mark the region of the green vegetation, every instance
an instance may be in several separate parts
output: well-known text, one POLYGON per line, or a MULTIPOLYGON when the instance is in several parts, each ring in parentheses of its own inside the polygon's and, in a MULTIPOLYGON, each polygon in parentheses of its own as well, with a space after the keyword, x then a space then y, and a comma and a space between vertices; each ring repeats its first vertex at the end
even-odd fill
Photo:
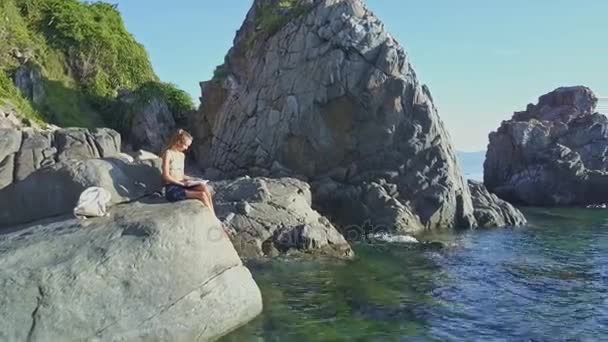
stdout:
POLYGON ((156 97, 164 98, 168 105, 169 109, 177 118, 182 117, 188 112, 192 110, 194 107, 193 101, 190 95, 186 92, 169 83, 155 82, 150 82, 145 84, 142 88, 149 89, 149 94, 156 97))
POLYGON ((82 86, 92 95, 107 96, 112 96, 117 88, 133 88, 145 82, 157 79, 153 71, 144 47, 136 41, 130 33, 126 31, 119 12, 110 4, 98 2, 88 4, 72 0, 20 0, 22 12, 39 32, 43 33, 50 46, 64 52, 71 69, 76 73, 82 86))
POLYGON ((251 45, 256 38, 261 34, 271 36, 275 34, 286 25, 289 21, 306 13, 309 7, 303 4, 298 0, 270 0, 264 3, 260 3, 256 9, 255 24, 256 32, 248 38, 248 45, 251 45))
POLYGON ((114 100, 119 89, 136 89, 166 97, 172 110, 184 113, 185 107, 192 108, 192 102, 186 93, 168 84, 160 83, 153 70, 146 51, 126 29, 119 12, 114 5, 102 2, 85 3, 77 0, 1 0, 0 5, 0 90, 0 98, 10 102, 28 117, 41 119, 63 126, 96 126, 115 123, 116 116, 121 114, 115 112, 114 100), (41 68, 43 86, 45 91, 43 103, 36 105, 30 104, 13 85, 10 79, 13 71, 27 60, 41 68))
POLYGON ((303 14, 306 8, 299 0, 280 0, 274 4, 270 2, 260 5, 257 10, 255 19, 256 27, 272 35, 282 28, 289 20, 302 14, 303 14))

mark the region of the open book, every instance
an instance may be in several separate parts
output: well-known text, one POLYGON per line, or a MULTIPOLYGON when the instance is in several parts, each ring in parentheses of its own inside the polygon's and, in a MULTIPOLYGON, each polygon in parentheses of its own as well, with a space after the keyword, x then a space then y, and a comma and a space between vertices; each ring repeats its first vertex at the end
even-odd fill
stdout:
POLYGON ((199 185, 205 185, 210 181, 201 179, 195 178, 197 179, 191 179, 187 180, 184 182, 187 187, 191 187, 199 185))

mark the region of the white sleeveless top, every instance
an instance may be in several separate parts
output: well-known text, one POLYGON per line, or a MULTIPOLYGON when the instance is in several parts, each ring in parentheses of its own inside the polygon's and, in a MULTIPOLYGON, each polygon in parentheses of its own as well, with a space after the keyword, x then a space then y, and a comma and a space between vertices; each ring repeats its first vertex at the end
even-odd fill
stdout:
POLYGON ((171 150, 167 150, 166 154, 166 158, 168 158, 169 165, 169 172, 172 177, 180 181, 184 179, 184 171, 185 157, 184 153, 179 152, 171 150))

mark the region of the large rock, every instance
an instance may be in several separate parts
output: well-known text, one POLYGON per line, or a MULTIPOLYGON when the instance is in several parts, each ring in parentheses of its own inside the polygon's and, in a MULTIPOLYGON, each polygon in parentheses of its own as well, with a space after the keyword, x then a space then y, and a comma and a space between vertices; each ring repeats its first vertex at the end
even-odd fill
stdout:
POLYGON ((53 137, 53 132, 49 131, 43 131, 35 129, 25 129, 23 133, 22 143, 20 148, 15 157, 15 169, 14 173, 15 177, 14 182, 22 181, 35 171, 44 167, 53 165, 56 160, 57 149, 52 145, 53 137))
POLYGON ((248 322, 261 312, 262 306, 260 291, 229 241, 223 234, 218 221, 197 202, 183 202, 175 204, 130 204, 113 208, 110 217, 91 219, 83 221, 71 220, 33 226, 21 231, 0 236, 0 341, 203 341, 214 340, 248 322))
POLYGON ((529 104, 526 111, 515 113, 511 120, 504 121, 496 132, 490 133, 490 141, 484 167, 484 182, 488 189, 504 199, 526 205, 579 205, 608 202, 608 119, 602 114, 594 113, 597 99, 589 88, 578 86, 560 88, 541 97, 537 105, 529 104))
POLYGON ((56 150, 58 151, 57 156, 57 160, 61 161, 72 160, 81 160, 91 158, 99 158, 100 156, 92 137, 88 131, 76 128, 70 128, 58 131, 54 134, 56 150))
POLYGON ((324 178, 312 184, 315 197, 313 202, 317 206, 332 214, 334 218, 337 217, 347 238, 357 240, 361 237, 371 234, 379 234, 389 232, 403 234, 414 234, 424 230, 425 226, 420 220, 419 216, 412 212, 411 206, 400 197, 397 185, 388 182, 384 179, 358 185, 346 185, 335 181, 329 178, 324 178))
POLYGON ((0 228, 34 221, 40 219, 69 213, 73 210, 82 191, 88 187, 97 186, 108 190, 112 196, 112 203, 122 203, 135 200, 160 190, 160 160, 152 160, 135 163, 128 163, 116 158, 107 159, 91 159, 75 161, 60 162, 36 171, 23 180, 12 184, 0 190, 0 228))
MULTIPOLYGON (((365 210, 372 226, 398 226, 407 231, 441 227, 476 227, 471 195, 459 168, 448 133, 439 117, 428 88, 420 83, 405 51, 360 0, 312 0, 296 2, 288 9, 280 6, 277 0, 256 0, 236 36, 223 66, 219 67, 213 80, 202 83, 202 103, 200 111, 190 119, 190 128, 195 135, 194 152, 201 167, 217 171, 226 177, 248 174, 279 176, 289 175, 319 183, 328 177, 341 184, 336 188, 343 193, 330 193, 327 199, 316 193, 319 203, 335 203, 337 198, 358 201, 354 206, 365 210), (390 209, 376 210, 384 200, 389 201, 390 209), (264 19, 272 16, 284 19, 271 23, 264 19), (390 195, 380 188, 391 189, 390 195)), ((353 220, 350 210, 333 212, 331 207, 321 207, 323 211, 332 215, 341 225, 353 220)))
POLYGON ((244 177, 231 181, 213 182, 216 210, 220 218, 226 221, 227 225, 237 232, 233 242, 242 257, 251 258, 263 256, 273 256, 295 251, 349 258, 355 255, 346 240, 327 219, 311 208, 311 195, 309 185, 296 179, 273 179, 244 177))
POLYGON ((105 128, 97 128, 90 131, 91 138, 88 138, 94 142, 98 154, 102 158, 108 158, 118 156, 121 152, 121 137, 119 133, 111 129, 105 128))
POLYGON ((470 180, 468 182, 473 199, 475 209, 474 214, 479 225, 483 227, 508 226, 516 226, 525 225, 527 221, 522 213, 510 204, 500 199, 495 195, 490 193, 482 183, 470 180))
POLYGON ((0 128, 0 189, 12 183, 14 179, 14 163, 15 155, 19 150, 21 146, 22 135, 19 131, 12 129, 6 129, 0 128))
POLYGON ((89 130, 81 128, 71 128, 51 130, 44 130, 36 128, 24 128, 23 130, 15 128, 0 129, 2 135, 0 139, 0 190, 13 182, 22 181, 41 168, 52 166, 57 162, 65 162, 95 158, 107 158, 120 156, 121 139, 119 134, 114 130, 103 128, 89 130))
POLYGON ((18 67, 13 74, 13 82, 22 95, 36 105, 40 105, 44 102, 45 92, 40 66, 30 62, 18 67))
POLYGON ((144 149, 159 154, 175 129, 176 125, 174 117, 170 110, 166 101, 159 97, 155 97, 143 98, 143 95, 138 95, 130 92, 126 92, 118 98, 119 103, 126 105, 132 113, 126 139, 132 146, 133 150, 144 149))

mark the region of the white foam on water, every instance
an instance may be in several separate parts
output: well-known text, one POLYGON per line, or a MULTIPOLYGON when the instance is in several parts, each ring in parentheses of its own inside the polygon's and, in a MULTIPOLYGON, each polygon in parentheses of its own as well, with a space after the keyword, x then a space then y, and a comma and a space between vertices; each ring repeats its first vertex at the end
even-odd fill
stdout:
POLYGON ((415 238, 411 236, 405 235, 393 235, 385 233, 379 233, 371 235, 371 238, 381 241, 391 243, 419 243, 419 241, 415 238))

